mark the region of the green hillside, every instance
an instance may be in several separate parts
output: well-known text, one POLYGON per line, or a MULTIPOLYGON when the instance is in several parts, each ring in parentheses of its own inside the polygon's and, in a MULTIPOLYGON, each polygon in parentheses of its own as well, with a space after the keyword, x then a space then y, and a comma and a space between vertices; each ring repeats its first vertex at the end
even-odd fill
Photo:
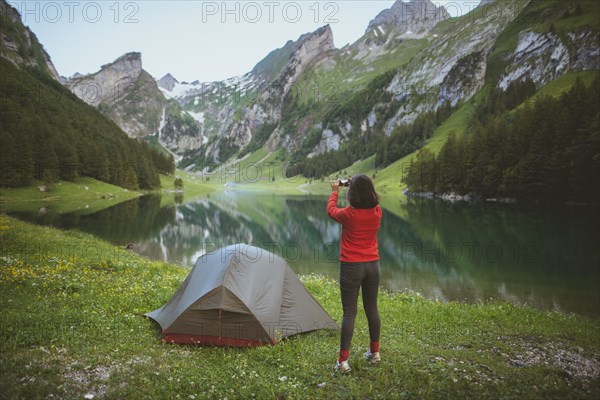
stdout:
POLYGON ((422 192, 472 194, 486 198, 506 197, 537 202, 597 202, 600 197, 598 182, 600 174, 600 109, 597 102, 600 97, 600 77, 587 86, 579 77, 569 90, 556 97, 546 95, 537 97, 534 101, 512 111, 504 104, 497 105, 493 108, 479 107, 477 117, 472 124, 472 132, 465 136, 451 135, 437 155, 425 149, 418 152, 414 163, 409 164, 404 179, 411 192, 422 192))
POLYGON ((368 63, 355 59, 357 50, 349 50, 334 57, 335 63, 332 69, 320 66, 303 74, 295 84, 297 91, 296 95, 300 98, 299 103, 303 105, 310 103, 319 103, 323 106, 328 106, 344 103, 351 94, 364 88, 379 75, 391 70, 397 69, 408 63, 419 51, 427 46, 429 40, 425 39, 414 40, 409 38, 390 51, 382 54, 368 63))
MULTIPOLYGON (((374 170, 373 157, 357 162, 350 167, 332 173, 329 178, 363 173, 375 177, 375 183, 379 190, 388 194, 399 193, 407 187, 403 181, 409 165, 415 158, 417 151, 396 161, 384 168, 374 170)), ((459 138, 470 132, 469 128, 476 112, 476 104, 480 104, 486 97, 490 87, 486 87, 469 102, 457 109, 435 132, 423 148, 431 151, 434 155, 438 154, 443 147, 452 132, 459 138)), ((536 100, 547 96, 558 97, 572 89, 579 77, 584 85, 590 85, 599 75, 600 71, 580 71, 566 74, 542 87, 513 111, 535 104, 536 100)))
POLYGON ((3 213, 20 212, 33 212, 44 213, 48 212, 63 213, 91 214, 125 201, 139 196, 143 193, 136 191, 132 191, 87 177, 79 177, 71 181, 60 181, 45 192, 41 192, 35 184, 31 186, 15 188, 0 188, 0 209, 3 213))
MULTIPOLYGON (((456 138, 471 134, 478 120, 487 112, 482 106, 498 95, 506 100, 511 108, 517 106, 514 110, 507 113, 501 110, 494 116, 508 122, 516 112, 524 107, 531 107, 547 96, 557 98, 572 89, 578 79, 585 85, 590 85, 598 75, 599 70, 570 72, 536 90, 531 96, 523 91, 521 87, 510 88, 504 93, 495 88, 498 78, 506 66, 507 55, 511 54, 516 47, 519 32, 528 29, 546 33, 553 23, 552 29, 559 35, 586 30, 599 31, 600 3, 589 1, 575 1, 568 4, 560 1, 533 1, 524 8, 519 17, 515 19, 499 37, 488 60, 487 84, 473 99, 455 110, 449 118, 442 123, 426 141, 422 148, 428 150, 434 156, 440 152, 453 132, 456 138)), ((418 150, 402 157, 388 166, 380 167, 375 172, 368 168, 363 168, 359 162, 351 171, 366 173, 375 177, 376 184, 383 192, 398 193, 406 188, 405 178, 408 168, 418 152, 418 150)), ((437 25, 432 32, 446 32, 450 29, 460 29, 461 19, 468 20, 466 16, 445 21, 437 25)), ((522 132, 524 136, 536 135, 536 127, 532 127, 532 131, 522 132)), ((380 147, 388 153, 391 146, 387 144, 380 147)), ((409 143, 410 136, 405 137, 403 146, 409 143)), ((342 174, 341 170, 331 174, 334 176, 342 174)), ((497 148, 498 153, 504 151, 497 148)), ((597 105, 597 96, 594 103, 597 105)), ((568 103, 573 100, 564 100, 568 103)))
POLYGON ((0 65, 3 83, 0 88, 0 104, 2 115, 0 126, 2 174, 0 185, 6 187, 26 186, 36 180, 41 180, 49 184, 62 180, 72 181, 79 176, 85 176, 131 189, 153 189, 159 187, 158 169, 172 169, 172 161, 150 149, 148 145, 129 138, 119 127, 78 98, 43 72, 38 70, 20 70, 8 60, 1 58, 0 65))
MULTIPOLYGON (((0 107, 2 114, 0 121, 0 170, 0 187, 21 187, 40 182, 50 186, 61 181, 73 182, 79 177, 87 177, 130 189, 154 189, 160 186, 158 172, 172 172, 174 168, 173 159, 153 150, 145 143, 141 143, 129 138, 116 124, 82 101, 56 80, 49 57, 33 33, 21 23, 19 12, 3 0, 0 3, 0 73, 2 80, 0 87, 0 107)), ((155 85, 153 78, 148 75, 145 79, 155 85)), ((128 99, 133 104, 135 99, 128 99)))
MULTIPOLYGON (((523 108, 530 109, 549 96, 557 99, 572 90, 579 80, 581 85, 590 86, 598 76, 598 71, 575 71, 567 73, 539 88, 529 81, 515 81, 505 90, 497 89, 497 80, 507 65, 508 56, 515 50, 519 32, 529 29, 543 33, 553 24, 552 29, 559 35, 581 32, 598 31, 600 3, 588 1, 574 2, 568 4, 558 1, 532 1, 522 11, 519 17, 512 21, 498 38, 488 59, 488 72, 485 85, 470 101, 448 110, 440 115, 423 113, 410 125, 395 128, 389 136, 383 136, 380 130, 383 126, 377 124, 363 136, 354 129, 338 151, 331 151, 305 161, 300 170, 307 178, 306 190, 317 193, 324 192, 320 177, 324 175, 329 179, 359 173, 365 173, 373 177, 379 190, 385 193, 399 193, 407 187, 405 179, 411 164, 422 149, 434 160, 444 148, 449 138, 465 142, 470 141, 474 132, 493 128, 486 125, 493 119, 498 123, 510 124, 515 115, 523 108)), ((338 124, 346 118, 356 126, 377 103, 377 122, 390 117, 380 103, 386 103, 391 112, 400 106, 385 95, 384 89, 389 82, 387 76, 393 75, 393 68, 387 75, 382 68, 378 76, 370 81, 365 87, 343 97, 327 113, 325 105, 314 115, 323 118, 325 128, 329 120, 335 120, 338 124)), ((444 21, 436 26, 431 32, 439 35, 455 30, 469 29, 471 21, 482 13, 480 8, 465 16, 444 21)), ((344 79, 344 64, 338 60, 334 68, 321 74, 313 72, 304 75, 305 82, 327 82, 327 78, 335 77, 349 90, 351 83, 361 80, 344 79)), ((321 139, 321 130, 307 132, 307 137, 296 159, 302 160, 302 156, 313 148, 321 139)), ((533 125, 530 130, 519 130, 523 144, 540 134, 533 125)), ((590 185, 580 182, 576 184, 578 193, 575 197, 598 198, 593 190, 584 191, 581 186, 590 185)), ((573 96, 562 97, 563 107, 574 107, 576 101, 573 96)), ((552 167, 555 174, 563 174, 570 168, 566 160, 564 165, 552 167)), ((565 154, 559 156, 560 149, 555 148, 549 152, 558 158, 570 157, 565 154)), ((491 158, 477 168, 493 168, 493 162, 491 158)), ((593 122, 588 120, 587 130, 591 130, 589 140, 593 140, 593 122)), ((468 160, 455 160, 464 169, 468 160)), ((499 147, 494 152, 501 153, 509 150, 499 147)), ((431 172, 440 174, 440 167, 431 172)), ((584 176, 594 177, 593 168, 591 173, 584 176)), ((594 104, 594 95, 589 98, 594 104)))
POLYGON ((583 84, 588 85, 600 76, 600 70, 594 70, 592 71, 580 71, 570 72, 547 84, 542 87, 529 99, 523 104, 527 105, 531 105, 538 99, 545 96, 558 97, 572 88, 576 82, 580 78, 583 84))
POLYGON ((600 31, 600 3, 596 0, 579 0, 575 1, 553 0, 531 0, 527 6, 498 38, 492 52, 488 58, 488 67, 486 79, 489 82, 496 82, 508 64, 508 56, 513 53, 517 46, 519 33, 528 30, 540 33, 554 32, 560 36, 573 32, 577 32, 585 29, 594 32, 600 31))

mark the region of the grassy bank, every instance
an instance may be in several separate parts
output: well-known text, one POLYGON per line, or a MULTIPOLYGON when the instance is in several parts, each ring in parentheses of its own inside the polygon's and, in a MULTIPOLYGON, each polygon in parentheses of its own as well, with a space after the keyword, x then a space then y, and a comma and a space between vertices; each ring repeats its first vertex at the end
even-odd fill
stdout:
MULTIPOLYGON (((414 294, 381 294, 380 303, 383 324, 381 365, 372 366, 359 358, 368 342, 367 324, 361 311, 357 320, 351 359, 352 373, 341 377, 332 370, 338 344, 338 332, 321 331, 292 338, 273 346, 248 349, 206 348, 165 344, 160 341, 157 325, 141 315, 164 304, 186 276, 188 270, 172 265, 150 261, 85 234, 35 226, 0 215, 0 301, 3 311, 0 315, 0 392, 5 399, 37 398, 82 398, 87 394, 110 399, 317 398, 516 398, 596 398, 600 393, 600 321, 500 303, 475 304, 435 303, 414 294)), ((338 290, 335 281, 312 275, 301 277, 304 283, 338 323, 342 318, 338 290)))
POLYGON ((188 201, 188 200, 209 195, 213 192, 219 190, 217 186, 210 184, 204 180, 201 176, 196 176, 180 170, 177 170, 174 175, 168 175, 160 174, 161 190, 160 188, 161 200, 161 207, 168 206, 174 204, 178 201, 188 201), (174 185, 175 177, 181 178, 183 183, 183 190, 179 192, 174 185))
MULTIPOLYGON (((42 183, 20 188, 0 188, 0 211, 5 212, 45 212, 90 214, 145 194, 158 192, 163 195, 164 205, 175 203, 175 197, 174 176, 168 176, 160 174, 161 189, 157 191, 132 191, 91 178, 85 177, 77 178, 74 182, 62 181, 52 185, 45 192, 41 192, 38 188, 42 183)), ((175 175, 182 178, 184 186, 181 196, 186 200, 206 195, 219 188, 214 185, 209 185, 200 178, 178 170, 175 175)))
POLYGON ((161 193, 173 193, 177 190, 174 185, 175 177, 181 178, 183 183, 183 190, 182 194, 187 198, 192 198, 206 195, 208 193, 212 192, 215 188, 205 181, 202 177, 193 175, 181 170, 177 170, 173 176, 168 176, 160 173, 161 193))
POLYGON ((132 191, 87 177, 78 178, 73 182, 62 181, 52 185, 44 192, 37 189, 42 183, 20 188, 0 188, 0 206, 2 211, 36 211, 42 208, 51 209, 56 212, 65 213, 71 212, 92 213, 130 199, 140 196, 142 192, 132 191))

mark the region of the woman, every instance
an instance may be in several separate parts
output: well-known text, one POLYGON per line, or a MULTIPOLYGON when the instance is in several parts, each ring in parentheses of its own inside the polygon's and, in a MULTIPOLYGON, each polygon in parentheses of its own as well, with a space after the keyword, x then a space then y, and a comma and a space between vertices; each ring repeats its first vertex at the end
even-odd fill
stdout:
POLYGON ((350 347, 354 329, 354 325, 357 311, 358 290, 362 288, 363 304, 368 321, 370 338, 370 348, 365 354, 366 358, 374 364, 380 361, 379 347, 380 327, 380 319, 377 304, 378 291, 380 279, 380 273, 377 234, 382 216, 382 211, 379 205, 379 197, 375 190, 371 179, 365 175, 356 175, 350 182, 347 196, 350 206, 338 209, 337 204, 340 185, 338 181, 331 183, 332 192, 327 205, 327 212, 330 217, 342 225, 342 230, 340 252, 340 286, 343 311, 340 352, 334 368, 342 372, 350 372, 350 367, 348 363, 350 347))

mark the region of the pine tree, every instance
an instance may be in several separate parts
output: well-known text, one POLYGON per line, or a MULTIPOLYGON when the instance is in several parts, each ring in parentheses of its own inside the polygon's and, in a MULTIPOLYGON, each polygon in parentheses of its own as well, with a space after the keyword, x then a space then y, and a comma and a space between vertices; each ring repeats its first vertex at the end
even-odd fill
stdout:
POLYGON ((36 159, 36 178, 41 180, 48 184, 54 183, 58 181, 60 172, 59 165, 59 160, 55 150, 53 141, 46 137, 45 140, 41 140, 38 145, 36 159))
POLYGON ((92 157, 94 170, 93 177, 101 181, 109 181, 110 178, 108 154, 106 150, 104 145, 98 145, 92 157))
POLYGON ((438 190, 441 192, 455 192, 460 186, 460 179, 462 167, 462 160, 458 160, 458 145, 455 131, 452 131, 437 157, 439 168, 438 190))
POLYGON ((139 189, 137 173, 135 169, 132 165, 131 165, 127 167, 124 178, 123 182, 123 186, 131 190, 137 190, 139 189))
POLYGON ((55 173, 55 170, 49 169, 44 169, 42 175, 42 180, 46 186, 51 187, 54 183, 58 182, 58 175, 59 174, 55 173))
POLYGON ((67 181, 74 181, 78 175, 79 163, 79 159, 75 148, 72 144, 68 143, 64 143, 58 150, 58 154, 60 167, 60 178, 67 181))
POLYGON ((182 178, 178 177, 176 177, 174 181, 174 187, 178 190, 183 190, 183 182, 182 178))
POLYGON ((20 171, 19 173, 20 166, 14 151, 14 140, 12 135, 8 132, 2 131, 0 134, 0 143, 3 143, 0 147, 0 185, 4 187, 17 187, 22 184, 20 171))
POLYGON ((407 177, 405 180, 410 191, 417 192, 436 192, 437 170, 435 156, 429 149, 424 148, 417 153, 415 161, 410 163, 408 169, 407 177))

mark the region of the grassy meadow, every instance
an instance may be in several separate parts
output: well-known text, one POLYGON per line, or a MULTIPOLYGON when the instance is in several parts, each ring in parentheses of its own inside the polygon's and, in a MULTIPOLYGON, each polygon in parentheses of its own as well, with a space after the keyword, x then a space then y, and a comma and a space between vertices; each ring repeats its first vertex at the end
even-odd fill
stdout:
POLYGON ((209 185, 200 177, 179 170, 172 176, 160 175, 161 187, 159 191, 132 191, 88 177, 78 177, 73 182, 61 181, 48 186, 47 190, 43 192, 37 188, 43 185, 41 181, 29 186, 18 188, 0 188, 0 212, 44 212, 91 214, 120 203, 150 193, 160 193, 164 201, 163 207, 175 202, 175 192, 174 182, 175 176, 181 177, 184 183, 182 199, 186 200, 206 195, 217 189, 216 185, 209 185))
MULTIPOLYGON (((529 398, 592 399, 600 396, 600 322, 576 316, 493 302, 482 304, 440 303, 427 300, 415 293, 381 294, 379 306, 382 317, 381 364, 374 366, 360 358, 369 343, 365 315, 359 311, 350 360, 353 371, 347 375, 339 375, 333 369, 339 338, 336 331, 319 331, 286 339, 274 346, 245 349, 171 345, 161 341, 158 326, 142 315, 159 307, 169 299, 189 272, 182 267, 148 260, 86 234, 33 225, 0 215, 0 303, 4 311, 0 314, 0 391, 2 399, 92 398, 101 399, 245 399, 381 398, 436 399, 458 398, 477 399, 516 399, 529 398)), ((301 281, 339 324, 342 315, 337 282, 317 275, 301 276, 301 281)))
POLYGON ((30 186, 18 188, 0 188, 0 208, 1 212, 12 211, 35 211, 44 209, 64 213, 74 212, 90 214, 111 206, 140 196, 143 192, 132 191, 87 177, 81 177, 72 182, 61 181, 49 186, 45 192, 38 190, 38 186, 43 186, 41 182, 30 186))

